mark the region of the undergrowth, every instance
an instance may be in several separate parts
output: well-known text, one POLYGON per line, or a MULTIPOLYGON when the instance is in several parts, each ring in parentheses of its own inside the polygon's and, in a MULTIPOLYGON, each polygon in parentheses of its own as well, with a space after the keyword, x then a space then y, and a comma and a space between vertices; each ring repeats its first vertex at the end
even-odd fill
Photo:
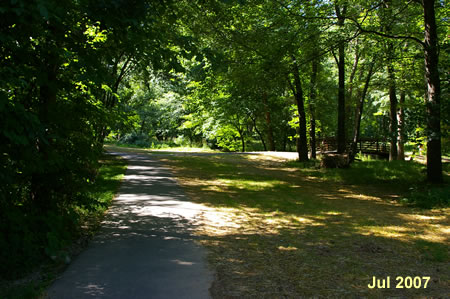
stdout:
POLYGON ((1 220, 2 224, 9 224, 8 230, 3 226, 1 231, 0 242, 1 251, 0 256, 0 298, 35 298, 42 290, 59 268, 70 260, 71 250, 73 242, 84 235, 94 233, 86 230, 87 226, 89 231, 95 229, 117 190, 121 179, 126 169, 125 161, 114 156, 105 155, 100 162, 100 167, 96 178, 83 193, 79 193, 76 203, 67 206, 58 213, 50 210, 45 213, 40 213, 29 207, 19 206, 11 206, 6 217, 1 220))

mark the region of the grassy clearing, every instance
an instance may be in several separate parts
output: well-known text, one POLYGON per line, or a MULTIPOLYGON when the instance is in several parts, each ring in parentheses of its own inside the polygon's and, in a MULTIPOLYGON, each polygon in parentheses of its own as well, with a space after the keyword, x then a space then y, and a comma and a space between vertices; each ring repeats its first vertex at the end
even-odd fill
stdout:
POLYGON ((410 184, 417 183, 420 177, 424 177, 425 169, 424 165, 414 162, 393 161, 389 163, 381 160, 368 160, 370 161, 356 162, 348 169, 322 169, 306 167, 300 163, 294 161, 288 162, 286 166, 298 168, 304 173, 318 178, 322 178, 328 181, 350 184, 376 184, 393 183, 410 184))
POLYGON ((362 162, 347 170, 320 170, 313 167, 301 168, 295 163, 265 156, 251 155, 206 155, 202 156, 167 156, 163 159, 174 170, 179 181, 193 200, 212 207, 212 211, 205 214, 203 229, 199 232, 203 237, 203 243, 209 249, 211 262, 217 271, 217 277, 213 287, 213 296, 218 297, 293 297, 308 296, 341 297, 441 297, 450 294, 449 243, 449 208, 425 210, 407 207, 398 203, 423 174, 423 166, 418 164, 398 163, 390 164, 380 161, 362 162), (427 289, 373 289, 367 288, 373 276, 380 278, 402 276, 431 276, 427 289))
POLYGON ((173 153, 174 152, 178 153, 179 152, 198 152, 211 153, 215 153, 220 152, 217 150, 213 150, 209 148, 205 147, 192 147, 188 146, 170 145, 163 146, 157 147, 148 147, 131 144, 115 143, 110 143, 105 146, 111 148, 126 148, 127 150, 134 149, 153 152, 158 152, 162 153, 167 152, 173 153))
POLYGON ((53 261, 49 259, 42 262, 40 266, 31 273, 23 278, 13 281, 0 281, 0 298, 4 299, 11 298, 41 298, 44 291, 57 275, 59 273, 64 270, 66 262, 73 256, 78 254, 87 244, 89 240, 97 230, 105 212, 117 191, 126 169, 126 162, 118 157, 109 155, 105 155, 100 162, 101 166, 96 180, 89 190, 86 199, 97 199, 85 202, 87 203, 82 207, 74 207, 80 224, 79 229, 73 236, 76 240, 55 240, 56 244, 53 253, 55 257, 53 261))

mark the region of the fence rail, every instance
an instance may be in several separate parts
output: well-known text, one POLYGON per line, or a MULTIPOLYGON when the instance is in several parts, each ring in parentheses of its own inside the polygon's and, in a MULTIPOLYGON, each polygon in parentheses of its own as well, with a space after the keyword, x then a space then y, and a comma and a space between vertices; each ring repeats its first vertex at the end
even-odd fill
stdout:
MULTIPOLYGON (((360 138, 357 143, 357 152, 361 152, 366 154, 389 155, 389 144, 386 140, 382 140, 373 138, 360 138)), ((316 149, 323 152, 326 151, 337 151, 337 142, 336 138, 318 138, 316 144, 316 149)), ((347 150, 349 150, 351 146, 352 141, 347 141, 347 150)))

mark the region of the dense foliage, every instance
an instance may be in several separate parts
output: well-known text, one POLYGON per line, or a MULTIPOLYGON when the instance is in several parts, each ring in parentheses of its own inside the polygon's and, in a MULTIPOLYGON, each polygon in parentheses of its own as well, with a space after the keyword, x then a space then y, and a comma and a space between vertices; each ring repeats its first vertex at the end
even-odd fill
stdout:
POLYGON ((85 189, 95 181, 104 139, 150 147, 165 142, 183 144, 198 144, 230 151, 263 150, 298 150, 300 160, 314 159, 322 137, 336 137, 338 150, 356 154, 352 147, 361 136, 387 140, 390 145, 390 160, 403 159, 406 152, 428 151, 428 180, 438 182, 442 180, 441 147, 447 154, 450 150, 449 122, 450 116, 448 71, 449 67, 448 10, 442 1, 405 1, 390 0, 368 1, 286 1, 253 0, 249 1, 180 1, 122 0, 100 1, 10 0, 0 4, 0 234, 0 274, 11 277, 33 264, 45 254, 50 257, 79 221, 79 209, 91 207, 95 199, 86 195, 85 189))
MULTIPOLYGON (((427 154, 430 162, 428 177, 430 181, 442 181, 440 161, 441 151, 448 152, 448 89, 449 81, 444 79, 448 68, 448 10, 442 2, 429 1, 404 3, 400 1, 210 1, 200 4, 194 1, 177 3, 183 10, 178 21, 184 32, 192 37, 197 50, 194 57, 182 60, 184 72, 172 73, 170 78, 156 74, 159 80, 145 80, 153 90, 157 89, 178 94, 178 108, 164 110, 165 97, 148 91, 145 99, 154 102, 158 98, 162 119, 171 119, 171 123, 155 121, 151 129, 141 112, 135 119, 134 126, 114 131, 111 136, 125 143, 124 133, 145 135, 146 139, 175 140, 204 144, 230 151, 263 150, 298 150, 300 161, 313 157, 323 138, 336 137, 338 151, 350 152, 353 158, 357 153, 354 147, 360 138, 371 138, 388 143, 390 160, 405 159, 405 155, 427 154), (429 64, 430 60, 441 77, 427 83, 422 78, 432 78, 429 64), (430 7, 434 9, 436 25, 428 17, 430 7), (429 60, 433 47, 440 48, 433 59, 429 60), (166 135, 155 134, 163 125, 166 135), (424 56, 428 64, 424 69, 424 56)), ((138 111, 153 106, 127 102, 125 111, 138 111)), ((174 101, 167 101, 167 107, 172 107, 174 101)))
POLYGON ((154 70, 171 69, 177 66, 173 47, 176 34, 171 3, 158 3, 151 1, 63 1, 3 1, 0 7, 0 148, 1 153, 0 190, 0 272, 2 276, 11 277, 34 264, 45 254, 50 257, 68 240, 80 217, 78 210, 94 206, 96 198, 89 197, 85 190, 95 180, 104 137, 108 127, 117 121, 118 86, 131 68, 138 69, 138 61, 154 70))

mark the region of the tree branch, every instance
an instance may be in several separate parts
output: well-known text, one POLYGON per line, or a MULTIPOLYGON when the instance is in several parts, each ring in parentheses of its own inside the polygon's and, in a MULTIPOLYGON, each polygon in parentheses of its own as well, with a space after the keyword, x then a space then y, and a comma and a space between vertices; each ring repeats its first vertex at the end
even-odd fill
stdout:
POLYGON ((358 21, 352 18, 346 18, 349 20, 353 22, 357 27, 359 31, 363 34, 374 34, 383 37, 393 39, 401 39, 412 40, 418 43, 424 47, 425 47, 425 43, 417 38, 412 36, 393 35, 373 30, 370 30, 364 29, 358 21))
POLYGON ((339 61, 335 53, 333 48, 330 49, 332 50, 330 50, 334 58, 337 65, 339 65, 339 61))

